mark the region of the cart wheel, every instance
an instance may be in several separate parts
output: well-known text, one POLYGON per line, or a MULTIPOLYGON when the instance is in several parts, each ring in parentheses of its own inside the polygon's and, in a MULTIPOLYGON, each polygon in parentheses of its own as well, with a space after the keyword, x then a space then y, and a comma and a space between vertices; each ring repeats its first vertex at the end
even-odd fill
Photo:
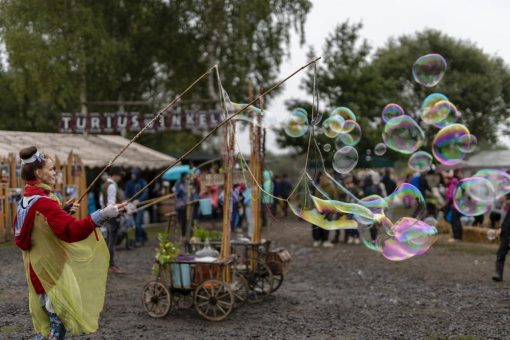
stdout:
POLYGON ((233 281, 230 286, 235 299, 234 308, 237 308, 243 305, 247 301, 250 290, 249 285, 246 279, 240 273, 236 272, 233 278, 233 281))
POLYGON ((170 293, 168 289, 161 282, 157 281, 151 281, 143 287, 142 298, 142 302, 144 307, 146 311, 149 315, 154 318, 160 318, 165 316, 169 312, 172 302, 170 293))
POLYGON ((194 291, 194 304, 197 311, 201 316, 210 321, 220 321, 226 318, 230 314, 234 307, 235 299, 234 295, 228 285, 221 281, 215 280, 206 280, 194 291))
POLYGON ((270 269, 273 275, 273 285, 272 292, 275 292, 281 285, 283 283, 284 277, 281 263, 275 262, 271 261, 273 262, 268 262, 266 263, 270 269))
POLYGON ((270 269, 264 262, 260 261, 256 261, 255 267, 250 269, 243 274, 248 283, 250 290, 248 297, 248 302, 253 303, 260 302, 267 296, 272 293, 273 281, 273 277, 272 273, 270 269))

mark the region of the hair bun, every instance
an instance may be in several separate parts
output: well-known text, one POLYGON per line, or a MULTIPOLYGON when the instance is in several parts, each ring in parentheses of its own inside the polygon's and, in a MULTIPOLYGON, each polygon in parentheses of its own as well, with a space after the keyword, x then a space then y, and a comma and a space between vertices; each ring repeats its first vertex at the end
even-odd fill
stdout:
POLYGON ((20 150, 19 155, 22 160, 24 160, 28 159, 34 155, 37 151, 37 149, 35 146, 31 146, 20 150))

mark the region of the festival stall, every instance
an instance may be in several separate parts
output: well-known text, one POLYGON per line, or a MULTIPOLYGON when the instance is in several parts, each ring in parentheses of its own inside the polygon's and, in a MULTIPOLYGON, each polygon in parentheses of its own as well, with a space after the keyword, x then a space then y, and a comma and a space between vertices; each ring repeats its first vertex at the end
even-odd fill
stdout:
MULTIPOLYGON (((122 148, 129 141, 121 136, 107 135, 78 135, 51 133, 7 131, 0 131, 1 138, 0 143, 0 242, 12 240, 12 223, 15 213, 16 203, 21 197, 24 183, 21 177, 21 165, 18 155, 20 149, 34 144, 54 160, 57 174, 55 189, 56 194, 60 196, 64 202, 72 198, 78 198, 86 192, 88 175, 97 171, 97 167, 103 167, 108 164, 113 154, 122 148)), ((117 160, 116 164, 125 168, 138 167, 144 170, 155 170, 163 168, 176 159, 169 156, 135 143, 117 160)), ((78 218, 86 216, 88 212, 87 200, 82 200, 78 218)))

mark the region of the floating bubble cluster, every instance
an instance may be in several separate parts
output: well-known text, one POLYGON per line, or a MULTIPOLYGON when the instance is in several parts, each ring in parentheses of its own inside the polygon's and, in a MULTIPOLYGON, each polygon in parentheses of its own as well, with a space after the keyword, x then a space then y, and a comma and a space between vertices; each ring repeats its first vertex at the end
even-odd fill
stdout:
POLYGON ((403 108, 399 105, 394 103, 390 103, 385 106, 381 114, 383 122, 386 122, 393 118, 406 114, 403 108))
POLYGON ((408 167, 416 171, 421 172, 429 171, 432 167, 433 161, 433 157, 428 152, 422 151, 418 151, 414 153, 413 153, 409 159, 408 162, 408 167))
POLYGON ((287 135, 295 138, 300 137, 306 134, 309 128, 308 114, 307 114, 306 110, 298 108, 293 111, 285 122, 284 125, 284 130, 287 135))
POLYGON ((460 138, 465 135, 470 135, 469 131, 463 124, 452 124, 441 129, 434 138, 432 144, 432 151, 435 159, 442 164, 449 166, 453 166, 462 162, 466 155, 466 153, 460 144, 460 138))
POLYGON ((464 215, 469 216, 476 216, 481 215, 489 211, 496 197, 495 189, 489 180, 483 177, 469 177, 460 181, 454 195, 454 205, 457 210, 464 215))
POLYGON ((330 116, 339 116, 343 118, 343 120, 347 121, 351 120, 356 121, 356 116, 352 110, 346 107, 337 107, 331 112, 330 116))
POLYGON ((480 170, 474 174, 474 177, 482 177, 490 181, 495 191, 496 199, 501 198, 509 193, 510 193, 510 175, 506 172, 500 170, 484 169, 485 170, 480 170))
POLYGON ((476 148, 478 142, 477 137, 471 134, 466 134, 459 137, 459 149, 465 153, 469 153, 473 152, 476 148))
POLYGON ((401 261, 426 252, 435 242, 437 238, 437 229, 422 221, 413 218, 405 217, 395 223, 392 227, 393 236, 389 237, 383 241, 380 246, 382 255, 389 260, 394 261, 401 261))
POLYGON ((402 116, 396 117, 389 120, 384 127, 382 138, 387 147, 395 151, 405 154, 411 154, 421 147, 425 139, 425 135, 423 131, 412 117, 404 115, 402 116))
POLYGON ((358 152, 354 147, 350 146, 346 146, 336 151, 333 157, 332 165, 334 170, 339 173, 344 174, 351 172, 356 166, 358 162, 358 152))
POLYGON ((379 143, 375 146, 374 151, 375 155, 380 156, 381 156, 385 154, 387 150, 386 144, 382 143, 379 143))
POLYGON ((444 75, 446 71, 447 67, 447 63, 445 59, 439 54, 428 54, 420 57, 416 60, 413 66, 412 72, 414 78, 416 82, 427 87, 432 87, 436 85, 440 82, 444 75))
MULTIPOLYGON (((359 198, 345 188, 326 171, 322 150, 327 156, 326 162, 331 161, 332 168, 345 179, 357 167, 359 156, 356 147, 361 143, 362 131, 359 121, 352 110, 344 106, 338 106, 324 117, 320 114, 308 119, 308 113, 302 109, 295 109, 285 123, 285 132, 292 137, 301 137, 307 134, 308 140, 307 166, 311 146, 315 146, 318 154, 320 171, 324 173, 333 184, 315 183, 305 167, 305 191, 298 191, 303 201, 296 205, 287 200, 293 212, 302 219, 324 229, 357 229, 365 246, 380 253, 389 260, 400 261, 426 252, 436 240, 437 228, 421 220, 427 213, 425 200, 419 189, 408 183, 403 183, 385 197, 374 195, 359 198), (320 147, 314 138, 321 134, 334 140, 336 151, 328 155, 332 148, 329 142, 320 147), (369 228, 378 229, 377 237, 373 240, 369 228), (330 192, 338 192, 343 201, 330 192)), ((387 104, 380 114, 384 124, 382 134, 383 143, 378 143, 372 150, 375 155, 383 157, 389 150, 408 155, 408 167, 415 172, 425 172, 435 169, 434 161, 448 167, 457 165, 463 161, 467 155, 476 149, 478 141, 464 125, 458 123, 462 116, 457 106, 443 93, 431 93, 423 101, 418 111, 407 116, 403 107, 394 103, 387 104), (431 150, 419 150, 427 143, 422 125, 428 131, 437 131, 432 141, 431 150)), ((495 200, 510 192, 510 175, 496 170, 481 170, 472 177, 460 181, 454 196, 454 206, 465 216, 475 216, 487 212, 495 200)), ((414 80, 425 87, 432 87, 438 84, 446 73, 447 62, 440 54, 428 54, 416 59, 412 71, 414 80)), ((362 155, 366 154, 364 161, 369 162, 373 161, 371 149, 364 149, 362 155)), ((373 177, 374 187, 379 182, 373 177)))
POLYGON ((354 120, 349 120, 345 122, 342 131, 338 134, 337 141, 337 146, 339 141, 340 142, 347 146, 353 146, 357 145, 360 141, 362 136, 361 126, 354 120))

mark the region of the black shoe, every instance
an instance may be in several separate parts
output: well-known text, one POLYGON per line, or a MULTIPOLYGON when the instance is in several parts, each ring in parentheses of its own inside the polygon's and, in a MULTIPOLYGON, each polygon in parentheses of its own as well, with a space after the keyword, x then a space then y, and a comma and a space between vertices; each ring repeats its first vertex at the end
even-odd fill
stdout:
POLYGON ((498 274, 494 274, 496 275, 492 276, 492 280, 495 282, 501 282, 502 280, 502 276, 498 274))

